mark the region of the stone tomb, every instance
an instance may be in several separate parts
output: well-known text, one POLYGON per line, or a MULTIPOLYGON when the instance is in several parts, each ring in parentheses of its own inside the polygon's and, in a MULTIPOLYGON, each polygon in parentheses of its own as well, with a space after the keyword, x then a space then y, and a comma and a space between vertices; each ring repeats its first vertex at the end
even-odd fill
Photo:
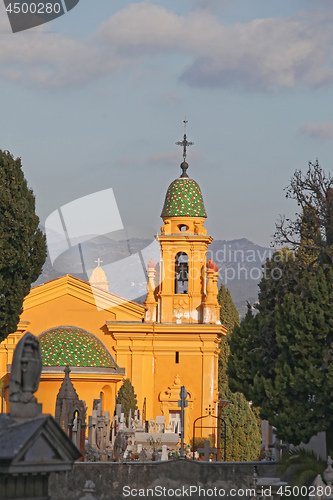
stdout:
POLYGON ((49 414, 42 414, 42 409, 33 394, 38 388, 42 365, 38 339, 28 332, 18 342, 13 355, 9 388, 9 398, 11 405, 10 414, 0 414, 0 500, 20 499, 41 500, 48 500, 48 482, 50 473, 68 471, 72 469, 74 460, 80 458, 80 453, 73 443, 49 414))
POLYGON ((179 434, 163 433, 136 433, 135 436, 137 446, 140 444, 144 448, 153 450, 153 446, 149 444, 149 438, 153 438, 155 442, 160 440, 160 445, 157 447, 161 448, 165 444, 169 450, 176 450, 179 440, 179 434))
POLYGON ((68 365, 64 369, 65 375, 57 396, 55 411, 55 420, 69 437, 80 451, 82 456, 80 461, 84 461, 84 452, 86 425, 86 406, 84 401, 80 400, 71 380, 69 375, 71 371, 70 366, 68 365))

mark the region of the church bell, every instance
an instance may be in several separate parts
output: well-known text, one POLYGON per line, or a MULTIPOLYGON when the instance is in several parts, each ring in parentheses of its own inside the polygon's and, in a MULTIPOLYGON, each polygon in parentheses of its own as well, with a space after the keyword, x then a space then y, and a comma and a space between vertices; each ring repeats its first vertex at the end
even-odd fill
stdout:
POLYGON ((178 281, 183 283, 187 281, 188 281, 188 264, 185 262, 181 262, 179 265, 179 276, 178 281))

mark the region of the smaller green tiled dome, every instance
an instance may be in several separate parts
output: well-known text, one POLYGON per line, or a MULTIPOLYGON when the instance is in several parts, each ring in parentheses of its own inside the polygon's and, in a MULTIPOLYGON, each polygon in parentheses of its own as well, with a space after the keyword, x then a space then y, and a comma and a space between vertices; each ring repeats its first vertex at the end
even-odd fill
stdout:
POLYGON ((171 183, 167 191, 163 209, 162 212, 161 217, 207 217, 204 206, 202 194, 199 185, 194 180, 187 177, 180 177, 171 183))
POLYGON ((101 342, 93 335, 78 327, 61 327, 53 328, 41 334, 38 338, 40 346, 43 364, 45 366, 65 366, 68 364, 72 366, 107 367, 116 367, 115 362, 101 342))

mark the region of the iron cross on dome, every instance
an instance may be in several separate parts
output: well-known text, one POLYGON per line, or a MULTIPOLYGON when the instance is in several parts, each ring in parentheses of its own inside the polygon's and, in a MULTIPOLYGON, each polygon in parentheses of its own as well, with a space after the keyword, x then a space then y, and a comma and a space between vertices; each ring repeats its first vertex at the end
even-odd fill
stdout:
POLYGON ((189 122, 185 119, 183 123, 184 123, 184 136, 183 141, 179 141, 175 144, 183 147, 183 157, 184 161, 185 161, 187 154, 186 148, 189 146, 195 144, 192 142, 187 141, 186 128, 186 124, 189 122))

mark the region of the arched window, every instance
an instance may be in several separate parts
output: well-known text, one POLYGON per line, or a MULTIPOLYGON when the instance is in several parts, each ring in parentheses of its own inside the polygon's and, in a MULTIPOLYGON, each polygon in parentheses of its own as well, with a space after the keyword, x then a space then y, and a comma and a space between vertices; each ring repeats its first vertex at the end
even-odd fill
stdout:
POLYGON ((175 294, 188 294, 188 273, 189 269, 188 262, 188 255, 184 252, 178 252, 175 258, 175 294))

